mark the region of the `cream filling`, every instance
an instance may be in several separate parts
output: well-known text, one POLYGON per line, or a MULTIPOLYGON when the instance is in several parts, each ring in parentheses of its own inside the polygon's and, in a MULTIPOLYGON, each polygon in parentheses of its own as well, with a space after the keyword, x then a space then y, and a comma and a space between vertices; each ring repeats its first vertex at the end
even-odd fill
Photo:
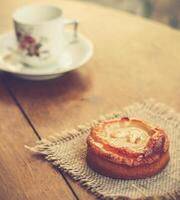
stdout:
POLYGON ((115 147, 124 147, 137 152, 143 152, 144 148, 146 145, 149 139, 150 138, 148 133, 143 129, 136 127, 130 126, 126 127, 122 127, 119 123, 115 123, 105 126, 104 130, 100 133, 102 138, 108 141, 109 144, 115 147))

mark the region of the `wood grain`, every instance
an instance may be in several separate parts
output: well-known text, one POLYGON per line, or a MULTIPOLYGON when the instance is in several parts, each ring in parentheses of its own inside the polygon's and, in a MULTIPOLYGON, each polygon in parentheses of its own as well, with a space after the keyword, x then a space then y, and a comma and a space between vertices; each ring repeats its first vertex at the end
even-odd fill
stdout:
POLYGON ((52 199, 70 199, 68 200, 76 199, 61 175, 51 168, 48 163, 43 162, 40 157, 31 156, 27 150, 24 147, 25 144, 33 144, 38 139, 33 132, 29 125, 16 105, 3 86, 3 84, 0 77, 0 139, 1 137, 0 146, 0 200, 29 200, 52 199))
MULTIPOLYGON (((65 16, 72 18, 77 17, 81 22, 80 27, 80 31, 90 38, 94 45, 94 55, 90 62, 80 69, 66 74, 62 77, 55 80, 40 82, 35 82, 19 80, 6 75, 6 80, 10 88, 37 131, 43 138, 65 129, 69 129, 97 117, 102 114, 110 112, 121 108, 136 101, 140 101, 149 98, 154 98, 171 106, 180 112, 180 104, 179 102, 180 94, 179 90, 180 86, 180 33, 164 25, 121 12, 116 11, 91 4, 87 4, 79 2, 63 1, 58 1, 52 0, 53 4, 60 6, 64 9, 65 16)), ((16 7, 29 1, 23 0, 18 3, 12 3, 11 7, 4 5, 8 11, 3 10, 3 15, 8 19, 4 26, 3 30, 10 28, 9 17, 10 12, 16 7)), ((93 197, 87 193, 75 183, 68 179, 69 182, 80 199, 93 199, 93 197)))

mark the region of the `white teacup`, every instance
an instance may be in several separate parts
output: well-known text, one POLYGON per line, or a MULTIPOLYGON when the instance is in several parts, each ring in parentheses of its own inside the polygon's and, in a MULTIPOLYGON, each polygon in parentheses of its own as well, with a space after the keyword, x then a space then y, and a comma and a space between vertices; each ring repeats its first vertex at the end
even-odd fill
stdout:
POLYGON ((64 26, 66 24, 74 24, 74 40, 77 36, 77 28, 78 24, 77 20, 68 20, 63 18, 62 10, 58 7, 47 5, 31 5, 29 6, 24 6, 17 10, 13 16, 15 30, 18 46, 18 52, 20 56, 22 62, 32 67, 44 67, 53 65, 58 63, 64 51, 65 46, 67 45, 68 41, 66 41, 64 31, 65 33, 64 26))

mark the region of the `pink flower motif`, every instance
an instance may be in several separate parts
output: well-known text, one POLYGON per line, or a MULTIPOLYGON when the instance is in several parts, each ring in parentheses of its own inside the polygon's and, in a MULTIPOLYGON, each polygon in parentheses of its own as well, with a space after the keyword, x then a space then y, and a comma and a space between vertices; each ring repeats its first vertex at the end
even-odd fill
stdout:
POLYGON ((41 51, 42 44, 39 40, 39 42, 34 38, 30 35, 23 33, 19 31, 17 31, 17 38, 19 42, 19 48, 25 52, 27 54, 25 55, 32 56, 36 56, 38 57, 42 55, 40 54, 45 54, 49 53, 45 51, 41 51))
POLYGON ((31 44, 35 43, 36 42, 34 38, 28 35, 24 36, 24 42, 31 44))
POLYGON ((26 35, 22 37, 21 36, 20 43, 20 47, 23 49, 27 49, 36 45, 36 43, 35 39, 30 36, 26 35))

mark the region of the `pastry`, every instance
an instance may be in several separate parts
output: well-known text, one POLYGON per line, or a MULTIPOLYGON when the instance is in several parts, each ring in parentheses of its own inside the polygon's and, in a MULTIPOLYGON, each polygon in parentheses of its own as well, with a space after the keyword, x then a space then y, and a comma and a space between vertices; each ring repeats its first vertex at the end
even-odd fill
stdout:
POLYGON ((87 139, 87 162, 90 167, 97 172, 103 175, 114 178, 132 179, 136 179, 149 177, 154 175, 160 172, 167 164, 170 158, 169 153, 169 140, 167 135, 164 130, 156 127, 153 127, 146 123, 140 120, 135 119, 131 119, 124 117, 126 118, 107 120, 96 125, 92 128, 90 134, 87 139))

